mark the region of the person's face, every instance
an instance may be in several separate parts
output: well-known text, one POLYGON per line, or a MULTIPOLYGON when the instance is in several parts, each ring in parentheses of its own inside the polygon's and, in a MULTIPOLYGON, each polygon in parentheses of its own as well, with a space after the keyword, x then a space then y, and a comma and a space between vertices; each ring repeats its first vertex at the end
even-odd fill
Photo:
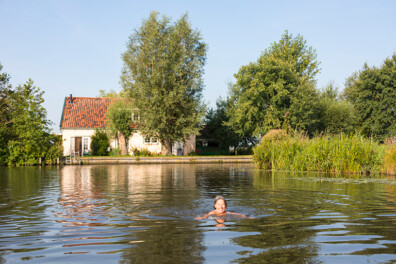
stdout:
POLYGON ((214 206, 215 206, 215 209, 216 213, 221 213, 219 214, 225 213, 226 208, 225 201, 221 199, 217 200, 214 206))

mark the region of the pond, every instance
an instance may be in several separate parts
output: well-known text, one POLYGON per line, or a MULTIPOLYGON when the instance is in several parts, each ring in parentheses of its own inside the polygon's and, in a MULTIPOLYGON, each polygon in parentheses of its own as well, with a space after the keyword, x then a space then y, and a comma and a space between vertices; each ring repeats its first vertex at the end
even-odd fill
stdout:
POLYGON ((159 164, 155 165, 105 165, 50 167, 0 168, 0 263, 92 263, 98 261, 102 263, 335 263, 396 263, 396 179, 339 178, 317 173, 304 173, 272 172, 255 169, 252 164, 159 164), (228 210, 244 214, 249 217, 228 219, 223 223, 210 219, 195 219, 213 209, 213 198, 220 193, 228 200, 228 210))

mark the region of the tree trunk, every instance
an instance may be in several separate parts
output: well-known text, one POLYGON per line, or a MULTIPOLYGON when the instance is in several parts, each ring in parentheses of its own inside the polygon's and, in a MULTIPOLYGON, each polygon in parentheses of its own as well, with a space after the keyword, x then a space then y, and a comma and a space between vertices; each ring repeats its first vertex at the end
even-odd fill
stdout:
POLYGON ((168 140, 162 140, 161 143, 162 145, 161 150, 162 154, 167 156, 172 154, 172 143, 168 140))
POLYGON ((127 150, 126 141, 124 134, 119 131, 118 130, 118 135, 120 151, 121 151, 121 155, 123 156, 128 154, 127 150))

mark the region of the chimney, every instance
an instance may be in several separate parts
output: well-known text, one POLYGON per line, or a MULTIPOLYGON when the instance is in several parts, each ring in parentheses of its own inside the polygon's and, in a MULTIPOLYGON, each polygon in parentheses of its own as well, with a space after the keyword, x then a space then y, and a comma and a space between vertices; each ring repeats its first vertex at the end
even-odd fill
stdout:
POLYGON ((72 94, 70 94, 70 98, 69 103, 70 103, 74 102, 72 100, 72 94))

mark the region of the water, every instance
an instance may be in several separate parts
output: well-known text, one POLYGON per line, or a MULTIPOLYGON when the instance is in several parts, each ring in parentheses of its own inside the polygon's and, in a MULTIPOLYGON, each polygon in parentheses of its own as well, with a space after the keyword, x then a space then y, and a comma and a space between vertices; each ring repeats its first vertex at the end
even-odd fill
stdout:
POLYGON ((396 179, 335 178, 320 174, 292 174, 284 172, 273 173, 257 170, 250 164, 228 164, 186 165, 121 165, 14 168, 0 168, 0 263, 117 263, 350 263, 396 263, 396 179), (213 209, 213 197, 218 194, 225 196, 228 202, 228 210, 249 215, 247 219, 236 218, 228 219, 224 223, 215 219, 196 220, 195 218, 213 209))

